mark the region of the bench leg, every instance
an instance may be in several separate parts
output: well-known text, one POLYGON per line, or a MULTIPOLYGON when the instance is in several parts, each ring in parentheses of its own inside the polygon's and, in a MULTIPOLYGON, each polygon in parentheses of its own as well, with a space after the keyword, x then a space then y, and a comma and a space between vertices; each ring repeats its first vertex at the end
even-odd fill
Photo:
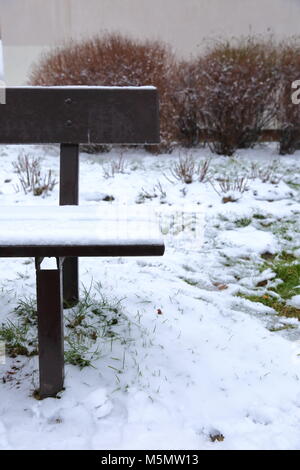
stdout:
POLYGON ((41 260, 37 258, 36 263, 37 297, 38 325, 39 357, 39 365, 40 387, 39 393, 40 398, 53 397, 63 388, 64 374, 64 346, 63 323, 62 290, 62 260, 57 260, 57 269, 45 270, 41 268, 41 260))
POLYGON ((79 299, 78 278, 78 258, 74 257, 70 257, 65 259, 63 266, 63 294, 64 308, 69 308, 77 304, 79 299))
MULTIPOLYGON (((60 205, 78 205, 79 181, 79 144, 61 144, 60 149, 60 194, 59 201, 60 205)), ((63 291, 64 307, 66 308, 71 307, 77 304, 79 299, 78 282, 78 259, 74 258, 70 258, 65 260, 63 268, 63 291)))

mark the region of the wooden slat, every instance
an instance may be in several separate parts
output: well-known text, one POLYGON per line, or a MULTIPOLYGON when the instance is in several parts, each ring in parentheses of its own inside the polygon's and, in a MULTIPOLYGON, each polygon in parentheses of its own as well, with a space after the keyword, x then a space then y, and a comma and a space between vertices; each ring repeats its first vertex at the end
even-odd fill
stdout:
POLYGON ((82 143, 86 144, 91 143, 139 144, 150 143, 159 143, 159 110, 157 89, 142 87, 132 88, 84 87, 16 87, 6 89, 6 104, 0 106, 0 143, 5 144, 82 143))
POLYGON ((92 257, 145 256, 163 256, 165 248, 163 243, 158 243, 124 244, 126 243, 118 244, 83 245, 10 245, 0 245, 0 257, 65 257, 92 257))

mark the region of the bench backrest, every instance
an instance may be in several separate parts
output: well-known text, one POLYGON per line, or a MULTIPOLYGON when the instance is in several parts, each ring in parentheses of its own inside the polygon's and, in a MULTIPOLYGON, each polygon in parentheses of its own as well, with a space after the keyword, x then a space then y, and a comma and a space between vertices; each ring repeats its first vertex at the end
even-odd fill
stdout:
POLYGON ((153 87, 67 87, 14 87, 6 89, 6 103, 0 106, 0 144, 42 144, 59 143, 86 144, 93 143, 136 144, 159 143, 159 110, 157 90, 153 87))
POLYGON ((56 87, 9 87, 5 89, 5 104, 0 105, 0 144, 44 144, 61 143, 60 162, 60 205, 78 204, 79 150, 79 144, 152 144, 159 143, 159 102, 157 89, 153 87, 110 87, 76 86, 61 86, 56 87))

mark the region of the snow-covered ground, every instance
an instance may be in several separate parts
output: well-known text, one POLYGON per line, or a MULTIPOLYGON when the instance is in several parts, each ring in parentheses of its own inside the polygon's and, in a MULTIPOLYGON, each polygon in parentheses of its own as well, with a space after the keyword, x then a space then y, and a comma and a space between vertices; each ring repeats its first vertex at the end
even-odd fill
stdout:
MULTIPOLYGON (((189 185, 175 180, 170 171, 171 163, 178 160, 177 151, 170 155, 152 156, 136 149, 124 152, 124 172, 105 179, 104 173, 110 173, 110 160, 120 157, 116 149, 107 154, 92 155, 80 154, 80 204, 103 207, 142 204, 146 212, 150 205, 159 214, 166 245, 165 256, 156 258, 80 258, 80 279, 93 306, 82 303, 83 315, 76 324, 78 310, 66 310, 66 337, 79 327, 78 340, 86 341, 85 332, 94 331, 80 351, 83 356, 93 359, 89 368, 66 364, 65 389, 57 399, 36 400, 32 394, 38 385, 37 356, 6 357, 6 362, 0 366, 0 449, 300 449, 300 332, 298 318, 279 317, 272 308, 249 300, 238 294, 264 294, 275 280, 271 269, 261 269, 264 260, 261 256, 271 256, 284 250, 297 256, 300 252, 300 153, 279 159, 274 146, 265 146, 239 152, 235 158, 212 156, 206 148, 189 152, 198 163, 211 156, 210 177, 214 183, 196 181, 189 185), (224 203, 217 178, 249 174, 251 162, 258 162, 243 194, 230 194, 237 201, 224 203), (194 227, 188 214, 186 225, 164 214, 189 211, 195 209, 194 227), (269 182, 262 182, 264 170, 275 159, 279 164, 269 182), (261 177, 254 178, 259 167, 261 177), (98 336, 98 329, 105 332, 98 336)), ((42 170, 50 168, 58 179, 58 146, 0 146, 0 206, 38 205, 45 208, 58 204, 58 186, 45 198, 15 191, 19 182, 11 164, 22 151, 42 158, 42 170)), ((22 319, 14 309, 35 296, 35 272, 33 259, 0 259, 0 323, 19 325, 22 319)), ((294 295, 289 302, 297 308, 299 295, 294 295)), ((36 329, 32 325, 29 332, 34 339, 36 329)))

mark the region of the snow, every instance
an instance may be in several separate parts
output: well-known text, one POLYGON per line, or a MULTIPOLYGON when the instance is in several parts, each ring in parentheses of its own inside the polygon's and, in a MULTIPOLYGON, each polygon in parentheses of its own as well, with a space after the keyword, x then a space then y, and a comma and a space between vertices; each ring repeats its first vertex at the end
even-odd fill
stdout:
POLYGON ((278 252, 279 246, 273 234, 267 232, 263 232, 252 227, 245 227, 240 229, 237 231, 227 231, 220 234, 219 239, 221 243, 232 246, 241 247, 244 253, 249 252, 253 252, 261 254, 265 252, 275 253, 278 252))
POLYGON ((292 296, 290 300, 287 303, 292 306, 296 308, 300 308, 300 295, 296 295, 292 296))
MULTIPOLYGON (((176 180, 173 184, 166 178, 172 161, 178 157, 176 150, 172 155, 152 156, 134 148, 123 153, 126 164, 125 172, 106 179, 101 165, 119 157, 119 150, 99 155, 82 154, 80 164, 80 208, 66 208, 70 225, 65 228, 68 234, 79 213, 86 221, 88 210, 113 218, 118 209, 124 220, 128 206, 142 212, 137 215, 151 221, 147 212, 171 216, 162 226, 166 250, 164 257, 80 259, 80 280, 97 298, 96 282, 101 282, 101 293, 109 298, 121 299, 127 320, 116 326, 121 341, 98 339, 99 355, 90 368, 66 364, 65 388, 59 399, 37 400, 31 395, 38 384, 38 357, 8 357, 0 367, 0 431, 0 449, 300 449, 300 337, 299 320, 279 317, 272 308, 241 298, 237 293, 256 294, 259 281, 274 282, 272 269, 261 270, 261 254, 300 249, 299 231, 300 192, 290 184, 296 184, 300 168, 299 152, 279 160, 279 172, 283 177, 278 184, 263 183, 258 179, 249 181, 249 188, 238 201, 224 204, 209 182, 186 185, 176 180), (171 215, 185 207, 199 208, 199 230, 193 230, 190 224, 181 224, 171 215), (90 194, 110 194, 115 198, 109 202, 92 200, 90 194), (153 188, 159 181, 167 196, 160 198, 153 188), (212 442, 209 435, 219 433, 225 437, 222 442, 212 442), (293 222, 286 233, 281 231, 285 219, 293 222), (153 196, 140 203, 142 190, 153 196), (280 330, 281 325, 294 328, 280 330)), ((11 165, 21 151, 43 157, 42 169, 52 168, 55 177, 59 173, 58 146, 1 146, 0 151, 0 218, 19 226, 12 236, 24 240, 30 236, 22 222, 34 206, 44 225, 57 218, 58 187, 45 198, 16 192, 18 178, 11 165), (20 223, 13 221, 18 210, 20 223)), ((0 259, 0 322, 21 320, 14 311, 19 299, 35 296, 35 275, 33 259, 0 259)), ((278 156, 275 147, 271 145, 240 151, 235 159, 213 156, 205 149, 189 151, 198 161, 211 157, 211 175, 240 174, 254 161, 265 166, 278 156)), ((90 240, 96 237, 91 224, 90 240)), ((266 287, 260 287, 258 291, 264 294, 266 287)), ((66 309, 66 320, 72 314, 66 309)), ((132 212, 129 219, 135 223, 132 212)))
POLYGON ((91 206, 78 207, 74 206, 64 206, 58 207, 50 206, 46 209, 36 206, 16 207, 0 206, 0 246, 15 245, 48 245, 124 245, 163 244, 162 237, 159 230, 159 222, 153 210, 144 210, 140 207, 112 208, 103 208, 91 206))

